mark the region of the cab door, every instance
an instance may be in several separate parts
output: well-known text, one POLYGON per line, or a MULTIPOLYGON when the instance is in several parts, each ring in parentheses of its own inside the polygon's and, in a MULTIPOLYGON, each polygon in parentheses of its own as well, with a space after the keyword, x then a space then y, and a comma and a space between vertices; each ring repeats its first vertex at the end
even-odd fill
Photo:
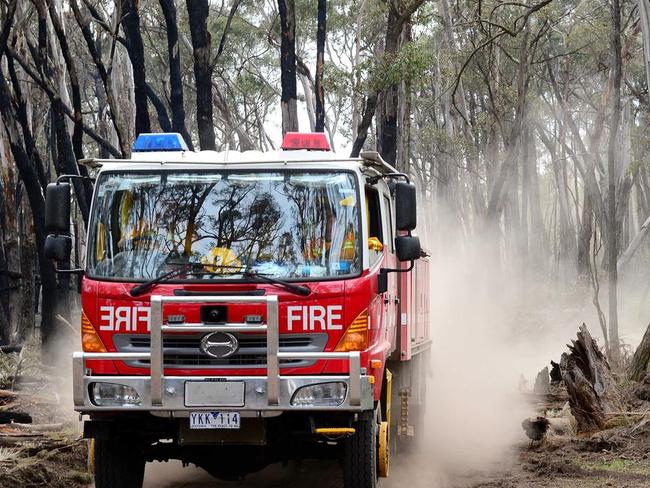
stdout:
MULTIPOLYGON (((395 252, 394 236, 395 232, 394 223, 394 211, 391 198, 387 188, 380 192, 382 228, 384 237, 383 241, 384 259, 383 268, 396 269, 399 265, 395 252)), ((394 345, 396 344, 395 338, 399 305, 398 281, 400 273, 388 273, 388 288, 383 297, 384 307, 384 331, 386 339, 394 345)))

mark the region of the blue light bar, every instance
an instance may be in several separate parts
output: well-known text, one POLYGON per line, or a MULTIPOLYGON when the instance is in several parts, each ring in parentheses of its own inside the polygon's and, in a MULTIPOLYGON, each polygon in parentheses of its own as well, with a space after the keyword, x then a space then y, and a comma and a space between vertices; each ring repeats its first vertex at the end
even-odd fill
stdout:
POLYGON ((189 151, 188 147, 182 136, 178 133, 141 133, 137 138, 133 146, 133 152, 154 152, 177 151, 189 151))

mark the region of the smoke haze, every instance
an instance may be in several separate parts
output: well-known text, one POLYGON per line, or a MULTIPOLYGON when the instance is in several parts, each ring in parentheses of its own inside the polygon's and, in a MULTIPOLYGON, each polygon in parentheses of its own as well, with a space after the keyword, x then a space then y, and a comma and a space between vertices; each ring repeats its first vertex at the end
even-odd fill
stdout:
MULTIPOLYGON (((532 390, 536 374, 552 360, 558 361, 583 321, 602 346, 603 342, 596 311, 592 303, 592 291, 579 286, 567 279, 549 278, 550 273, 526 268, 519 263, 503 263, 491 242, 484 239, 462 239, 463 245, 442 245, 430 236, 426 236, 433 246, 430 260, 431 284, 432 371, 427 390, 428 395, 426 440, 419 453, 408 460, 407 465, 415 464, 414 469, 401 470, 398 479, 423 487, 463 486, 472 473, 505 469, 517 458, 513 447, 528 442, 521 427, 521 420, 536 413, 523 392, 532 390)), ((650 312, 639 287, 622 284, 619 293, 621 297, 620 322, 622 339, 635 347, 649 320, 650 312)), ((607 298, 606 289, 600 292, 600 301, 606 315, 607 298)))

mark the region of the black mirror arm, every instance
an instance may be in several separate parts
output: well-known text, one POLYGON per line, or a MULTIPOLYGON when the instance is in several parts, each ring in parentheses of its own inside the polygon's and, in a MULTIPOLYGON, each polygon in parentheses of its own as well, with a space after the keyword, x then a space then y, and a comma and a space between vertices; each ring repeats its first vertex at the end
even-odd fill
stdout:
POLYGON ((415 264, 415 260, 411 260, 408 268, 381 268, 380 272, 389 273, 402 273, 409 272, 413 270, 415 264))
POLYGON ((382 294, 388 291, 388 281, 387 279, 388 273, 400 273, 409 272, 413 269, 415 264, 415 260, 412 260, 409 267, 404 269, 386 268, 381 268, 379 272, 378 287, 378 293, 382 294))

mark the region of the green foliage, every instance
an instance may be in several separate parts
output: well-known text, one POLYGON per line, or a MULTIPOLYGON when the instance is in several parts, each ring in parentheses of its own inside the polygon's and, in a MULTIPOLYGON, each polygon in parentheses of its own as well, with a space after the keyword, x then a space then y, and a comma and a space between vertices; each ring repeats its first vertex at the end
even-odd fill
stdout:
POLYGON ((13 354, 6 354, 0 351, 0 389, 4 389, 11 385, 12 380, 15 373, 16 365, 16 361, 13 354))

